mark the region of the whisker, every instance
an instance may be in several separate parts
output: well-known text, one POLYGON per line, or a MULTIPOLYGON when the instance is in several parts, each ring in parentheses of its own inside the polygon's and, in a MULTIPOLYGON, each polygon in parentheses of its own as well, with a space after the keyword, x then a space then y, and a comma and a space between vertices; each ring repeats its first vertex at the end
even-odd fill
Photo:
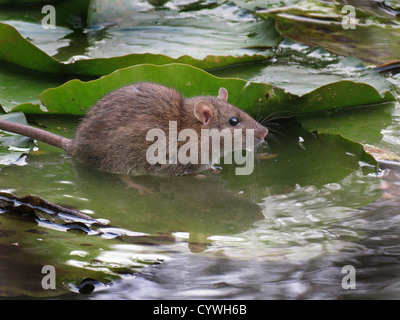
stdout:
POLYGON ((277 122, 273 123, 270 123, 268 126, 269 131, 278 131, 278 129, 282 129, 283 127, 283 125, 279 123, 275 123, 277 122))
POLYGON ((273 138, 282 138, 287 137, 287 133, 284 132, 280 130, 271 130, 270 133, 269 137, 270 139, 273 138))
POLYGON ((261 123, 264 125, 265 125, 274 121, 283 119, 292 117, 293 115, 292 113, 288 111, 285 112, 279 111, 272 113, 266 117, 261 121, 259 122, 261 123))

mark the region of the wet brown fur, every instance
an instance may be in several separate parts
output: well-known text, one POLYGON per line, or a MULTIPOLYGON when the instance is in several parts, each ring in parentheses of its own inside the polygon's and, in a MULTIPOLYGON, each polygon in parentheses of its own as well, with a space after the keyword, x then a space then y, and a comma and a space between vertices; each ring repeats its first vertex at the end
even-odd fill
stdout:
MULTIPOLYGON (((152 129, 157 128, 164 131, 168 141, 169 121, 177 121, 177 131, 187 128, 194 129, 200 138, 200 129, 213 128, 221 130, 229 126, 229 119, 233 117, 241 118, 241 124, 234 128, 264 128, 244 112, 219 98, 208 96, 203 96, 186 99, 177 90, 151 83, 137 83, 113 91, 100 100, 88 113, 83 119, 72 142, 67 150, 70 155, 85 163, 91 164, 105 171, 119 173, 135 175, 147 173, 159 175, 181 175, 201 171, 211 167, 211 163, 207 165, 197 164, 184 164, 150 165, 146 159, 146 151, 155 141, 146 141, 147 132, 152 129), (209 124, 203 125, 194 115, 194 107, 198 101, 205 101, 211 106, 213 117, 209 124)), ((178 148, 185 143, 184 141, 178 143, 178 148)))

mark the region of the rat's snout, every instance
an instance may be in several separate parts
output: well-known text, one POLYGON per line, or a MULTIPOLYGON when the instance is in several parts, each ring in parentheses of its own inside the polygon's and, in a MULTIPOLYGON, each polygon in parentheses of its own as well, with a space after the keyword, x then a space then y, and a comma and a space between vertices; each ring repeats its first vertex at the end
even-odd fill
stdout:
POLYGON ((268 129, 267 128, 262 126, 261 129, 262 129, 261 134, 261 139, 263 139, 267 136, 268 132, 268 129))
POLYGON ((257 145, 261 144, 264 140, 268 133, 268 129, 265 127, 261 125, 260 125, 256 127, 254 131, 254 144, 257 145))
POLYGON ((265 127, 260 125, 255 131, 255 138, 260 141, 258 142, 261 143, 267 135, 268 133, 268 129, 265 127))

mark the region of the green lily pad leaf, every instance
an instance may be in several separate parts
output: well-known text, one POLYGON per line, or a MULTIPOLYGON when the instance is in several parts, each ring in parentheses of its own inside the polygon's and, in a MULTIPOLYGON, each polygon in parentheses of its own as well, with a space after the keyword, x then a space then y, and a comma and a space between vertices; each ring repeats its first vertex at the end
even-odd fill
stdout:
POLYGON ((118 69, 137 64, 146 63, 150 62, 154 64, 165 64, 173 62, 177 62, 188 63, 203 68, 209 69, 234 64, 266 59, 266 55, 253 53, 252 55, 246 54, 239 56, 217 56, 209 55, 201 59, 198 59, 185 55, 175 58, 160 54, 145 53, 141 54, 130 54, 123 56, 104 58, 83 59, 79 57, 72 59, 69 63, 64 63, 52 57, 44 52, 20 35, 16 29, 8 24, 0 23, 0 60, 12 63, 19 66, 33 70, 38 71, 56 74, 100 75, 107 74, 118 69))
MULTIPOLYGON (((21 156, 30 152, 30 149, 32 145, 31 139, 21 135, 3 131, 0 131, 0 167, 2 167, 13 164, 17 164, 21 165, 25 164, 24 159, 21 160, 21 156)), ((27 124, 25 117, 23 113, 12 113, 10 114, 2 115, 0 118, 4 120, 15 122, 23 124, 27 124)))
POLYGON ((45 53, 27 40, 13 27, 4 23, 0 23, 0 60, 33 70, 51 73, 60 73, 60 62, 45 53))
POLYGON ((49 55, 52 56, 56 55, 60 49, 66 47, 70 45, 70 40, 66 37, 73 32, 71 29, 65 27, 57 26, 56 29, 51 30, 42 28, 44 27, 41 24, 23 21, 13 20, 3 20, 2 23, 7 24, 15 28, 21 35, 23 37, 28 40, 34 45, 49 55))
POLYGON ((398 53, 400 49, 398 39, 400 36, 400 25, 398 21, 394 19, 395 15, 389 15, 390 21, 382 14, 383 10, 370 10, 370 1, 365 1, 363 5, 361 1, 355 1, 354 6, 358 9, 355 13, 354 19, 350 21, 352 24, 352 28, 350 26, 343 27, 342 23, 347 23, 349 16, 347 11, 341 12, 343 7, 334 2, 323 2, 310 0, 306 0, 291 6, 266 10, 258 11, 256 15, 267 19, 274 18, 277 22, 277 28, 281 35, 292 39, 299 42, 311 45, 321 46, 335 53, 346 56, 353 55, 365 62, 373 64, 379 64, 398 59, 398 53))
MULTIPOLYGON (((162 66, 148 65, 139 65, 115 71, 111 74, 92 81, 84 82, 80 80, 72 80, 57 88, 49 89, 43 92, 39 97, 48 112, 79 115, 84 115, 88 109, 106 94, 118 88, 132 83, 144 81, 157 83, 176 88, 186 97, 201 95, 216 95, 220 87, 225 87, 229 93, 229 102, 237 106, 250 114, 264 117, 276 112, 283 112, 292 115, 323 110, 378 103, 395 100, 391 92, 385 92, 381 94, 372 85, 347 81, 340 81, 325 85, 301 96, 287 92, 281 88, 275 87, 267 83, 248 82, 242 79, 233 79, 216 77, 204 71, 188 65, 180 64, 171 64, 162 66)), ((42 109, 38 106, 34 107, 24 105, 15 107, 12 111, 20 111, 34 113, 43 113, 42 109)))
POLYGON ((64 64, 63 68, 64 72, 69 74, 99 76, 105 75, 119 69, 135 65, 149 63, 159 65, 174 63, 182 63, 191 65, 203 69, 214 69, 212 68, 227 66, 233 64, 264 60, 268 57, 258 54, 248 55, 244 55, 240 57, 229 56, 217 56, 209 55, 200 60, 187 55, 181 56, 175 59, 165 55, 161 54, 143 53, 145 54, 131 54, 123 56, 107 58, 99 58, 70 60, 72 61, 68 64, 64 64))
MULTIPOLYGON (((40 95, 40 99, 49 113, 57 113, 79 115, 84 115, 88 109, 106 94, 118 88, 132 83, 144 81, 157 83, 176 88, 187 97, 202 95, 217 95, 219 88, 224 86, 230 93, 229 101, 246 111, 251 112, 255 106, 262 107, 261 111, 267 113, 277 106, 287 105, 295 101, 297 97, 286 93, 281 88, 274 88, 271 84, 251 83, 241 79, 225 79, 216 77, 200 69, 184 64, 171 64, 159 66, 147 64, 149 65, 139 65, 119 70, 95 80, 86 82, 76 79, 68 82, 57 88, 48 89, 40 95), (264 106, 268 108, 264 111, 264 106)), ((22 111, 32 113, 43 113, 39 106, 33 108, 29 106, 18 106, 11 111, 22 111)))
POLYGON ((206 10, 193 10, 187 13, 179 9, 156 10, 151 4, 147 11, 136 11, 130 7, 130 2, 122 3, 122 8, 110 2, 92 3, 89 19, 90 26, 101 26, 101 28, 90 28, 87 35, 89 44, 84 53, 73 56, 67 61, 61 61, 51 56, 59 54, 60 49, 66 52, 71 42, 68 38, 73 30, 59 26, 54 29, 44 30, 39 22, 13 20, 9 17, 0 23, 0 60, 33 70, 56 74, 71 74, 96 76, 108 74, 118 69, 138 64, 149 63, 160 65, 171 63, 185 63, 204 69, 213 69, 233 64, 263 60, 274 55, 270 49, 280 43, 280 35, 276 32, 273 21, 258 20, 248 12, 232 4, 219 4, 218 8, 206 10), (119 19, 115 15, 116 10, 109 10, 113 7, 118 9, 119 19), (160 20, 154 25, 156 17, 160 20), (174 45, 170 45, 173 38, 174 45), (227 9, 231 14, 226 14, 227 9))
POLYGON ((31 108, 35 106, 39 108, 40 102, 39 97, 40 93, 47 89, 61 85, 66 80, 61 78, 38 75, 32 72, 28 72, 23 69, 11 70, 11 68, 7 68, 4 64, 0 63, 0 105, 6 113, 10 111, 10 110, 18 105, 23 105, 30 106, 31 108))
MULTIPOLYGON (((305 129, 292 118, 278 120, 276 123, 285 128, 284 135, 274 133, 273 129, 268 139, 269 153, 275 156, 270 158, 260 155, 260 159, 257 163, 257 170, 256 175, 260 187, 268 188, 272 194, 281 194, 300 187, 309 186, 320 186, 341 181, 355 171, 360 170, 363 174, 376 173, 378 163, 374 158, 363 150, 363 146, 357 142, 335 133, 311 132, 305 129)), ((243 186, 250 186, 255 176, 234 176, 232 167, 224 166, 223 172, 231 170, 231 175, 227 174, 227 185, 239 191, 243 190, 243 186)))
POLYGON ((347 150, 339 154, 337 160, 343 167, 348 168, 354 169, 361 168, 365 174, 375 172, 377 171, 377 163, 374 157, 368 153, 363 149, 363 146, 356 142, 343 137, 338 134, 333 134, 319 133, 316 137, 319 144, 325 148, 333 150, 347 150))
POLYGON ((339 133, 352 140, 365 144, 379 145, 384 137, 384 133, 387 127, 393 120, 392 111, 395 106, 394 102, 388 102, 377 107, 375 106, 365 107, 361 110, 358 108, 345 109, 322 114, 306 115, 295 118, 302 124, 303 128, 311 132, 316 131, 328 133, 339 133))
MULTIPOLYGON (((91 0, 46 1, 44 0, 0 0, 0 21, 9 23, 16 27, 22 34, 24 29, 29 33, 27 37, 33 41, 37 41, 39 39, 43 40, 48 37, 60 39, 56 41, 68 42, 76 37, 74 36, 80 34, 80 29, 86 26, 87 15, 89 6, 91 0), (20 24, 28 23, 33 28, 31 32, 20 24), (45 5, 52 5, 55 9, 55 20, 52 19, 53 10, 45 5), (54 22, 56 25, 56 29, 48 28, 49 24, 54 22), (67 34, 67 38, 58 38, 62 33, 67 34), (2 2, 7 4, 1 7, 2 2), (28 3, 28 5, 23 5, 23 3, 28 3), (7 5, 8 2, 13 5, 7 5), (70 37, 71 33, 75 34, 70 37), (43 34, 47 31, 47 35, 43 34)), ((57 46, 59 44, 53 43, 57 46)))
POLYGON ((264 83, 269 82, 284 89, 288 92, 302 96, 320 88, 322 86, 332 84, 340 81, 347 80, 357 83, 363 83, 374 87, 382 96, 393 89, 392 84, 375 70, 366 67, 361 61, 354 57, 343 57, 334 55, 329 53, 322 48, 302 46, 285 39, 281 45, 284 49, 284 53, 280 54, 274 62, 267 64, 254 64, 240 68, 230 68, 214 71, 213 74, 223 77, 231 77, 237 74, 241 77, 251 81, 264 83))
POLYGON ((350 81, 341 81, 326 85, 325 85, 305 95, 301 96, 296 106, 297 114, 312 112, 322 111, 330 109, 337 109, 354 106, 359 106, 373 104, 377 104, 388 101, 393 101, 396 99, 390 91, 385 92, 383 96, 372 86, 362 83, 357 83, 350 81))

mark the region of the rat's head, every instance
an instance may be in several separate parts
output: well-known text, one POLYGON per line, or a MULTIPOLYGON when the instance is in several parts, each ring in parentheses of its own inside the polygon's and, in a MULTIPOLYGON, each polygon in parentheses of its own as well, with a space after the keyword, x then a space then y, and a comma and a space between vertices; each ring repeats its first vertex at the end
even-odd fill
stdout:
POLYGON ((254 134, 254 146, 262 143, 269 130, 256 121, 249 115, 245 112, 227 102, 228 96, 228 91, 224 88, 220 88, 217 97, 197 97, 194 106, 194 114, 203 129, 216 129, 219 131, 231 131, 232 137, 234 136, 234 130, 241 130, 242 144, 243 149, 246 145, 246 134, 247 130, 251 130, 254 134))

